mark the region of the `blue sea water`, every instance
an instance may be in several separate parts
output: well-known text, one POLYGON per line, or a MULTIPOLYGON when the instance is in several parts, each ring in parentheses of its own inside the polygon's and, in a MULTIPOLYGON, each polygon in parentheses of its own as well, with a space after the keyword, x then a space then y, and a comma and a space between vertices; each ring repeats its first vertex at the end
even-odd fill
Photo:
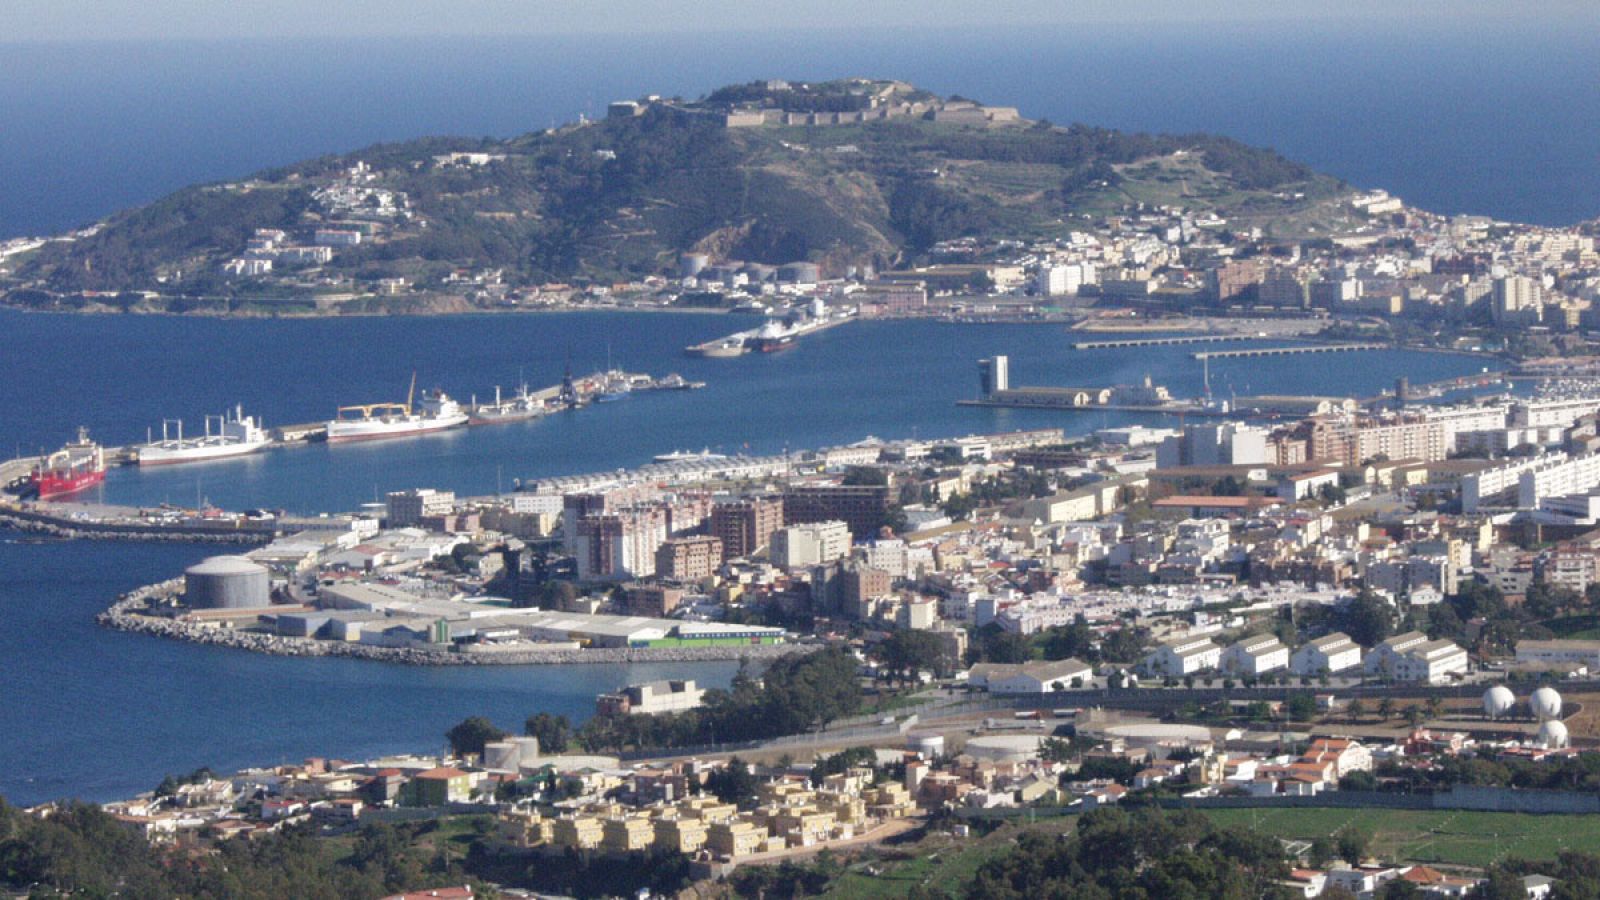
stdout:
POLYGON ((65 230, 197 181, 225 179, 327 153, 428 134, 508 136, 602 114, 608 101, 648 94, 698 96, 723 84, 759 78, 892 77, 1021 109, 1026 116, 1148 131, 1213 131, 1272 148, 1360 186, 1387 188, 1422 208, 1563 225, 1600 213, 1600 28, 1557 28, 1531 14, 1522 24, 1341 22, 1224 25, 836 30, 587 37, 0 43, 0 237, 65 230))
MULTIPOLYGON (((1076 433, 1136 417, 957 407, 976 392, 976 358, 1009 353, 1014 384, 1105 385, 1150 377, 1182 396, 1200 392, 1201 370, 1182 346, 1122 351, 1075 351, 1063 326, 859 322, 810 337, 790 352, 725 360, 686 359, 682 346, 749 326, 740 316, 592 313, 289 321, 117 316, 83 317, 0 312, 9 347, 49 347, 57 352, 7 355, 7 402, 0 409, 0 447, 57 446, 81 423, 109 443, 135 440, 162 417, 196 417, 237 402, 275 424, 323 419, 338 405, 400 396, 415 369, 421 381, 463 396, 515 383, 520 373, 537 386, 558 381, 569 353, 579 372, 614 363, 658 374, 674 370, 709 384, 701 391, 646 394, 524 424, 469 429, 419 440, 272 451, 253 458, 155 470, 119 469, 92 496, 116 502, 192 502, 198 494, 228 507, 268 506, 308 512, 351 507, 389 490, 425 485, 488 494, 514 479, 635 466, 672 449, 767 452, 881 438, 929 437, 1055 425, 1076 433)), ((0 534, 0 795, 25 804, 65 795, 107 800, 148 788, 168 772, 274 763, 316 755, 353 757, 437 747, 445 728, 469 714, 487 714, 506 727, 539 710, 586 716, 596 693, 630 681, 686 674, 708 684, 727 683, 734 665, 421 669, 341 659, 280 659, 100 630, 91 619, 120 592, 171 576, 210 552, 204 547, 80 542, 28 543, 0 534)), ((1374 353, 1275 357, 1212 364, 1216 393, 1376 393, 1404 374, 1415 384, 1478 371, 1484 360, 1454 355, 1382 350, 1374 353)))

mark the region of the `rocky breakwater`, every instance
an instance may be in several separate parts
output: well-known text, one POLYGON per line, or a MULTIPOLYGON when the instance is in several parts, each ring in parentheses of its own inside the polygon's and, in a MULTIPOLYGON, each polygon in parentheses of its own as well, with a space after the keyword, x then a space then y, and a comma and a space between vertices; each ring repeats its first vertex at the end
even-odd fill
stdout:
POLYGON ((90 519, 71 519, 0 503, 0 526, 23 532, 70 539, 95 540, 165 541, 191 543, 259 544, 271 541, 275 533, 264 528, 234 529, 135 523, 119 523, 101 522, 90 519))
POLYGON ((148 613, 151 600, 174 596, 182 587, 182 577, 132 590, 96 617, 97 623, 111 629, 275 655, 309 657, 344 657, 414 665, 523 665, 550 664, 700 662, 771 658, 816 650, 816 645, 800 644, 658 648, 512 649, 483 653, 413 647, 386 647, 338 641, 288 637, 183 620, 148 613))

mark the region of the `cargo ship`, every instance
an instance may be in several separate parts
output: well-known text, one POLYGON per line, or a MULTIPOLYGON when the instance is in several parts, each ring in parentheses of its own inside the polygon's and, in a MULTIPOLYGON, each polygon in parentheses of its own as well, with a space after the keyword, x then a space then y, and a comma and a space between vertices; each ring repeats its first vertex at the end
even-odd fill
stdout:
POLYGON ((430 391, 425 394, 419 408, 414 408, 415 380, 414 375, 406 403, 381 403, 340 407, 336 418, 325 423, 328 443, 339 443, 408 437, 459 427, 467 424, 470 418, 460 405, 441 390, 430 391))
POLYGON ((767 321, 747 342, 750 349, 763 353, 771 353, 790 349, 795 346, 795 334, 776 321, 767 321))
POLYGON ((251 454, 270 446, 272 440, 257 418, 243 416, 242 406, 236 406, 232 413, 205 417, 204 435, 184 438, 182 420, 163 420, 160 441, 147 438, 147 442, 134 449, 136 462, 142 466, 165 465, 221 459, 251 454), (169 431, 169 426, 175 426, 175 435, 169 431))
POLYGON ((475 426, 508 423, 536 418, 546 413, 543 404, 529 393, 527 386, 523 385, 514 397, 503 400, 500 387, 496 386, 494 404, 472 404, 468 424, 475 426))
POLYGON ((106 469, 102 448, 88 437, 87 429, 79 427, 78 440, 47 456, 32 472, 26 490, 41 499, 77 492, 104 482, 106 469))

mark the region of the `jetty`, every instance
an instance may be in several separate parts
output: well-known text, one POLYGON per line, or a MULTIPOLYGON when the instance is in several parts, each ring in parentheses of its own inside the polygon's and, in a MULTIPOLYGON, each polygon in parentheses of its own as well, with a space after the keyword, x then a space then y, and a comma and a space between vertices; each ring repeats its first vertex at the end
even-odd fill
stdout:
POLYGON ((1257 340, 1267 338, 1265 334, 1232 333, 1228 334, 1188 335, 1153 338, 1119 339, 1076 342, 1070 345, 1072 350, 1120 349, 1157 346, 1257 340))
POLYGON ((1338 344, 1320 344, 1198 352, 1191 354, 1191 359, 1200 360, 1259 357, 1319 353, 1354 352, 1389 349, 1389 345, 1381 343, 1342 343, 1338 344))

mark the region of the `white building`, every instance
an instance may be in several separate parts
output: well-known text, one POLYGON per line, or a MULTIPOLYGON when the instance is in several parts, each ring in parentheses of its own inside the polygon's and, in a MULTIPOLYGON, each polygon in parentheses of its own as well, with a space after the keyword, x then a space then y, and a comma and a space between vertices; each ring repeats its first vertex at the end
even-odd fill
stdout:
POLYGON ((1219 662, 1223 649, 1206 637, 1187 637, 1164 643, 1151 652, 1140 664, 1149 675, 1179 677, 1215 668, 1219 662))
POLYGON ((1219 655, 1219 670, 1229 674, 1253 676, 1288 667, 1289 649, 1274 635, 1268 634, 1246 638, 1230 646, 1219 655))
POLYGON ((1394 667, 1394 675, 1398 680, 1435 683, 1447 680, 1450 676, 1467 674, 1468 666, 1468 656, 1465 650, 1447 639, 1422 643, 1407 650, 1397 661, 1394 667))
POLYGON ((387 495, 386 512, 386 527, 393 529, 416 525, 422 517, 447 515, 454 509, 456 495, 451 491, 442 491, 426 488, 419 488, 406 491, 391 492, 387 495))
POLYGON ((846 524, 840 520, 815 523, 794 525, 775 532, 771 539, 771 555, 774 563, 787 568, 827 564, 843 558, 849 553, 852 537, 846 524))
POLYGON ((1551 459, 1521 472, 1518 479, 1517 504, 1521 509, 1537 509, 1543 499, 1587 493, 1600 485, 1600 453, 1566 459, 1551 459))
POLYGON ((1078 660, 1066 659, 1052 662, 1032 662, 1016 665, 992 665, 973 668, 973 674, 992 694, 1038 694, 1090 685, 1093 675, 1092 667, 1078 660))
POLYGON ((1363 662, 1363 671, 1370 675, 1394 676, 1397 663, 1405 653, 1416 647, 1428 643, 1427 635, 1419 631, 1412 631, 1388 638, 1373 647, 1366 656, 1363 662))
POLYGON ((1581 665, 1593 670, 1600 670, 1600 640, 1557 639, 1553 640, 1520 640, 1516 647, 1516 658, 1519 663, 1529 663, 1554 666, 1581 665))
POLYGON ((1324 673, 1339 673, 1359 666, 1362 658, 1361 648, 1345 634, 1337 632, 1307 643, 1294 652, 1290 661, 1290 670, 1296 675, 1316 675, 1324 673))

